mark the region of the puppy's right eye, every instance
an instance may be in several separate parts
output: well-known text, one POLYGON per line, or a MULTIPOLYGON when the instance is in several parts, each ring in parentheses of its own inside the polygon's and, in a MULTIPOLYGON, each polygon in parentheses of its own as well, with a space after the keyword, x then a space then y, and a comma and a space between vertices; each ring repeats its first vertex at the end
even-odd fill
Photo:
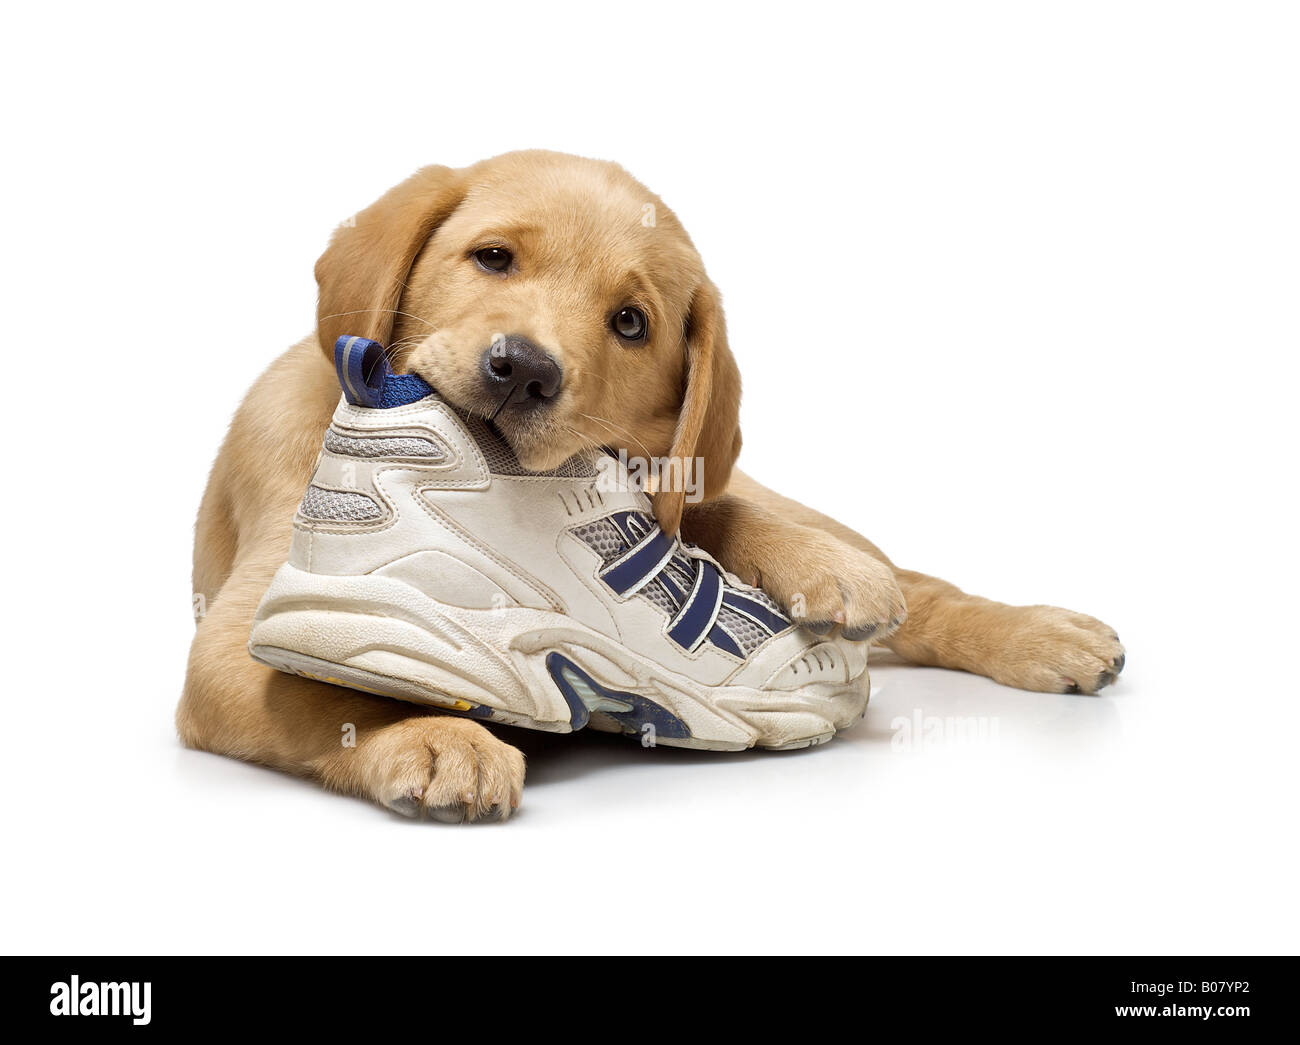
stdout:
POLYGON ((513 260, 513 256, 508 250, 498 247, 491 247, 476 251, 474 256, 478 264, 486 270, 493 272, 504 272, 508 270, 513 260))
POLYGON ((613 316, 610 323, 611 327, 624 341, 641 341, 646 335, 648 325, 645 315, 640 309, 630 306, 626 306, 613 316))

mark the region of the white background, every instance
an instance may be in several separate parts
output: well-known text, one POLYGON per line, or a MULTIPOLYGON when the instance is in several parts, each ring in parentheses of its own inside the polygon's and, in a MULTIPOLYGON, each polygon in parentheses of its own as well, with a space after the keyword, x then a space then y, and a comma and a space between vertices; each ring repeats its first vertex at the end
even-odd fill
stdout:
POLYGON ((3 196, 7 432, 3 948, 14 951, 351 952, 496 951, 1271 952, 1296 950, 1295 401, 1300 224, 1296 13, 1285 4, 1134 3, 685 5, 427 4, 22 7, 6 15, 3 196), (1130 653, 1123 679, 1098 699, 1023 693, 950 672, 879 664, 868 720, 824 749, 788 755, 706 755, 643 749, 617 738, 516 736, 531 758, 523 811, 509 825, 465 829, 413 823, 269 771, 180 748, 170 725, 190 641, 190 530, 207 471, 236 403, 267 362, 312 325, 314 261, 336 223, 427 162, 457 165, 528 145, 618 159, 677 209, 723 290, 746 385, 744 465, 756 476, 859 527, 901 562, 1009 602, 1058 602, 1115 625, 1130 653), (996 719, 997 741, 895 750, 893 722, 916 714, 996 719))

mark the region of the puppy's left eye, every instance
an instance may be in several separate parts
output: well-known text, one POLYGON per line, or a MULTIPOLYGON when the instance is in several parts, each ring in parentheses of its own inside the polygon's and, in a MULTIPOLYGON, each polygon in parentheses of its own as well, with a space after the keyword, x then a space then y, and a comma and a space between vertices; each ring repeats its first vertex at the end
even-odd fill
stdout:
POLYGON ((480 266, 492 272, 504 272, 508 270, 513 260, 511 252, 503 248, 497 247, 490 247, 476 251, 474 257, 480 266))
POLYGON ((620 338, 629 341, 638 341, 645 338, 648 327, 647 320, 642 310, 629 306, 623 308, 611 318, 611 327, 620 338))

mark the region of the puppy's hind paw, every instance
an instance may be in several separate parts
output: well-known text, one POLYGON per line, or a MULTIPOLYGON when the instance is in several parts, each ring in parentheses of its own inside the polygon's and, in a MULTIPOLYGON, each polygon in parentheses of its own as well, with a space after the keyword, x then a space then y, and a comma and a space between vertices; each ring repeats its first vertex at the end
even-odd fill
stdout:
POLYGON ((1115 682, 1126 665, 1126 652, 1114 630, 1096 618, 1051 606, 1002 607, 1003 637, 986 673, 997 681, 1020 688, 1045 692, 1095 694, 1115 682))

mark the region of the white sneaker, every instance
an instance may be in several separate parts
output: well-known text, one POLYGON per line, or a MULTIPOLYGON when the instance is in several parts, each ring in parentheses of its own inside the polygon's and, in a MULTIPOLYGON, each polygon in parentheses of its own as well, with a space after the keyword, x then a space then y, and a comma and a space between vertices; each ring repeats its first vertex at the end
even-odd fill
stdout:
POLYGON ((769 597, 726 573, 703 551, 666 536, 656 524, 647 495, 629 485, 620 462, 598 452, 572 458, 551 474, 527 473, 503 439, 485 421, 460 415, 416 376, 392 374, 377 343, 341 337, 335 352, 344 392, 295 520, 290 559, 276 574, 255 616, 249 647, 252 657, 282 671, 503 723, 556 732, 590 728, 640 735, 645 743, 709 749, 796 748, 824 742, 863 716, 868 698, 867 644, 821 638, 795 627, 769 597))

